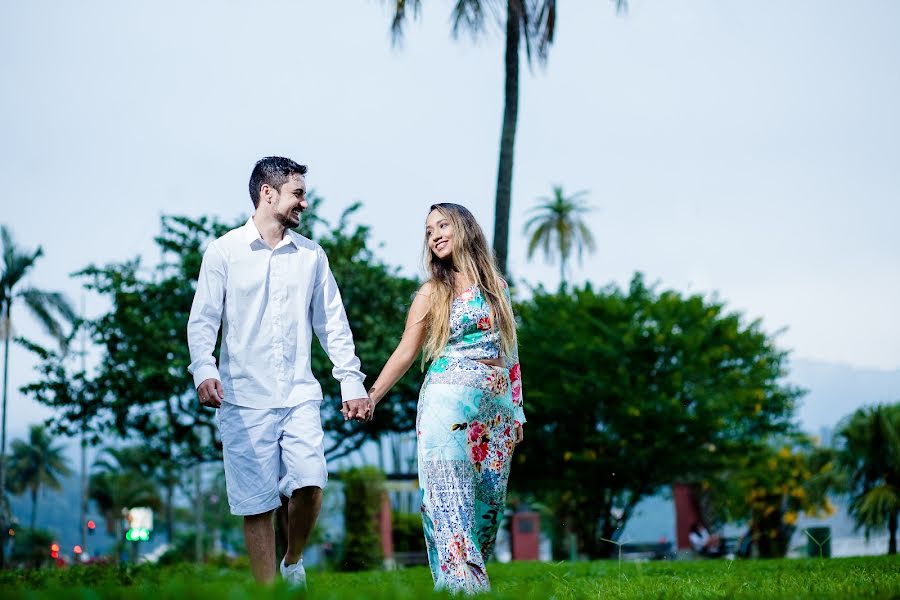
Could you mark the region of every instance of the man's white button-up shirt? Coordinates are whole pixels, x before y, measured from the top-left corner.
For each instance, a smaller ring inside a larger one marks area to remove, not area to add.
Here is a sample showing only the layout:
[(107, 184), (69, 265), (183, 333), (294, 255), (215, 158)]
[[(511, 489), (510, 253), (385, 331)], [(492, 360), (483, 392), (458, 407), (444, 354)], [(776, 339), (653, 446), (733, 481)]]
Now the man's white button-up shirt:
[[(204, 255), (187, 329), (191, 363), (188, 368), (193, 375), (195, 386), (210, 378), (220, 379), (224, 389), (224, 401), (241, 406), (256, 408), (290, 407), (306, 400), (322, 398), (322, 388), (311, 372), (311, 344), (314, 331), (333, 364), (333, 376), (340, 380), (343, 401), (366, 397), (362, 374), (338, 287), (330, 269), (326, 255), (319, 245), (289, 229), (274, 250), (263, 240), (251, 217), (245, 225), (229, 232), (211, 243)], [(218, 370), (213, 355), (221, 323), (222, 341)]]

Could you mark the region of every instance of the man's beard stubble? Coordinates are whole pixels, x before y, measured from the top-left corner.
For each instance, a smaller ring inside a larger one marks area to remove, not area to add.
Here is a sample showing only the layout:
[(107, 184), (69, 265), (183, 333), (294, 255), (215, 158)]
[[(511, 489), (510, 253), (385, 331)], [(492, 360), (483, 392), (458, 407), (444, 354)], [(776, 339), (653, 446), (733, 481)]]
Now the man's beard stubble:
[[(283, 226), (287, 228), (294, 228), (300, 225), (300, 217), (293, 217), (293, 210), (287, 214), (275, 213), (276, 220)], [(302, 208), (300, 212), (302, 215)]]

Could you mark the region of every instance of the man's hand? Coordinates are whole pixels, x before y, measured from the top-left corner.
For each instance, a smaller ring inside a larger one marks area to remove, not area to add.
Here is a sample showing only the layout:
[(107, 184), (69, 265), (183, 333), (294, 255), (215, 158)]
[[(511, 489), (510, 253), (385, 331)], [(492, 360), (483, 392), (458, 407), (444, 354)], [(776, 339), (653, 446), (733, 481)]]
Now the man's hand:
[(224, 397), (224, 390), (221, 381), (214, 378), (210, 378), (203, 381), (197, 389), (198, 397), (200, 401), (201, 405), (215, 408), (219, 408)]
[(524, 439), (524, 427), (520, 424), (515, 424), (515, 444), (521, 443)]
[(372, 401), (367, 397), (344, 401), (341, 412), (346, 420), (353, 419), (362, 422), (369, 420), (369, 415), (374, 407)]

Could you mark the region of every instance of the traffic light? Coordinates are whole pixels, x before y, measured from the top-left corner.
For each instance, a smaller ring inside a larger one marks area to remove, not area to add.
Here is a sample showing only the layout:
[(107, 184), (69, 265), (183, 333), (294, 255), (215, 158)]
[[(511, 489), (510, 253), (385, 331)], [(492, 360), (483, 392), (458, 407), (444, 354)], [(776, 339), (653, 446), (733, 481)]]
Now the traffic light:
[(81, 546), (76, 544), (73, 548), (73, 553), (77, 556), (82, 554), (83, 550)]
[(126, 540), (131, 541), (148, 541), (150, 538), (150, 531), (145, 528), (130, 528), (126, 533)]
[(94, 521), (92, 520), (88, 520), (87, 525), (88, 535), (93, 535), (94, 534), (96, 529), (96, 525)]
[(60, 547), (57, 543), (53, 543), (50, 548), (51, 550), (50, 554), (52, 558), (57, 559), (59, 556), (59, 551)]

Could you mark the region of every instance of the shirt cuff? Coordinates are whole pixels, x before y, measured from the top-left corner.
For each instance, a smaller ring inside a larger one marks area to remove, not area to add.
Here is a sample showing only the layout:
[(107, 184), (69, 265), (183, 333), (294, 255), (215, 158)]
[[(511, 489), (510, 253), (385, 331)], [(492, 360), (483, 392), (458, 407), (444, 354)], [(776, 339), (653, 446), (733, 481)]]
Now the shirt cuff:
[(367, 398), (368, 394), (362, 381), (357, 379), (345, 380), (340, 382), (342, 401), (345, 402), (352, 400), (363, 398)]
[(524, 425), (526, 423), (526, 419), (522, 405), (515, 408), (514, 420), (519, 422), (520, 425)]
[(204, 365), (193, 371), (193, 375), (195, 390), (204, 381), (211, 378), (222, 381), (218, 369), (213, 365)]

